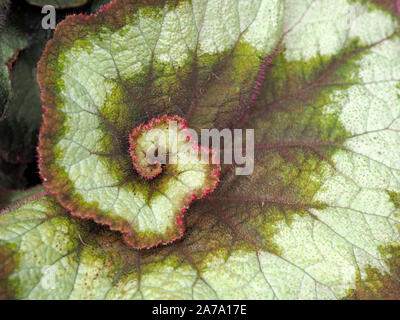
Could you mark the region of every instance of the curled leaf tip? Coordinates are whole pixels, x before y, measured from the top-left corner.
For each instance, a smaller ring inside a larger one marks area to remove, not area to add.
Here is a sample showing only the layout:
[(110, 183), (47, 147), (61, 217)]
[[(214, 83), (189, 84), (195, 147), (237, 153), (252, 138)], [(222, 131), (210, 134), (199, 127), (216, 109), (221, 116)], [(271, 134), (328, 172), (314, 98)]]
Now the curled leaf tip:
[[(132, 131), (129, 137), (130, 149), (130, 153), (133, 165), (137, 172), (145, 179), (152, 179), (162, 172), (162, 164), (166, 164), (167, 160), (167, 153), (173, 149), (169, 147), (173, 142), (168, 140), (169, 132), (170, 130), (173, 135), (173, 131), (175, 128), (177, 140), (175, 142), (181, 146), (189, 146), (194, 148), (195, 144), (188, 142), (192, 139), (186, 132), (187, 126), (186, 121), (182, 118), (178, 116), (165, 116), (158, 118), (154, 118), (145, 124), (141, 124)], [(164, 158), (164, 161), (160, 161)]]
[[(197, 139), (193, 135), (194, 131), (192, 131), (188, 128), (186, 120), (176, 115), (172, 116), (165, 115), (159, 118), (154, 118), (148, 122), (140, 125), (133, 129), (129, 137), (130, 153), (133, 165), (139, 175), (146, 180), (150, 180), (155, 178), (160, 175), (165, 179), (170, 180), (176, 179), (182, 183), (179, 176), (184, 175), (187, 182), (185, 183), (188, 189), (184, 192), (175, 196), (178, 199), (182, 198), (181, 205), (176, 208), (178, 213), (176, 221), (182, 235), (184, 231), (184, 226), (183, 215), (189, 207), (190, 203), (194, 200), (203, 198), (208, 194), (214, 191), (219, 182), (220, 166), (215, 159), (215, 155), (212, 149), (203, 147), (197, 143)], [(165, 191), (168, 194), (174, 194), (173, 186)]]

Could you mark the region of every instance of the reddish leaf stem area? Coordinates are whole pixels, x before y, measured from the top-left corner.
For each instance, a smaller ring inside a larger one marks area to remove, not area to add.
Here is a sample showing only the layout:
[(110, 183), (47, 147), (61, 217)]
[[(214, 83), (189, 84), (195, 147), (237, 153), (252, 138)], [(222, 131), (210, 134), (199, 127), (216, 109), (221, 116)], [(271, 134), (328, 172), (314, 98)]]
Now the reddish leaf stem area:
[(212, 208), (216, 213), (219, 219), (223, 222), (230, 228), (231, 228), (234, 233), (238, 235), (241, 239), (247, 242), (253, 246), (254, 248), (258, 248), (259, 247), (256, 242), (238, 228), (234, 223), (222, 209), (210, 198), (207, 198), (208, 202)]
[(283, 38), (280, 38), (272, 53), (267, 56), (262, 63), (259, 71), (254, 83), (252, 93), (248, 102), (245, 106), (239, 106), (239, 112), (237, 117), (237, 121), (236, 128), (241, 128), (248, 119), (248, 112), (254, 105), (259, 96), (261, 87), (265, 79), (267, 71), (270, 66), (275, 58), (281, 51), (281, 45)]

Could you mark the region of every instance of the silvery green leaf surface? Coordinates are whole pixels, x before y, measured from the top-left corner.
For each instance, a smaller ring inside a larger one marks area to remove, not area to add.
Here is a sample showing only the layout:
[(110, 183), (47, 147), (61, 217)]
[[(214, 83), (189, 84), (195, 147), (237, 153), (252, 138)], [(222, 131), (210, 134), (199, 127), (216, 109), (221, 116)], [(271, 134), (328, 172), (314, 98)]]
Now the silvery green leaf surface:
[[(60, 24), (39, 65), (39, 78), (46, 115), (39, 147), (44, 184), (55, 196), (41, 192), (4, 210), (0, 216), (0, 296), (22, 299), (362, 299), (399, 299), (400, 141), (400, 53), (399, 20), (391, 9), (371, 1), (296, 0), (214, 1), (197, 0), (166, 4), (162, 1), (116, 1), (95, 16), (69, 18)], [(255, 171), (249, 176), (237, 176), (230, 166), (222, 166), (220, 182), (215, 192), (191, 204), (184, 218), (186, 229), (183, 238), (168, 245), (138, 251), (126, 244), (120, 232), (74, 216), (66, 210), (109, 219), (127, 219), (139, 230), (161, 230), (166, 221), (145, 214), (136, 220), (132, 213), (137, 194), (148, 188), (130, 162), (126, 139), (133, 128), (145, 121), (166, 113), (183, 115), (193, 129), (233, 127), (255, 130)]]

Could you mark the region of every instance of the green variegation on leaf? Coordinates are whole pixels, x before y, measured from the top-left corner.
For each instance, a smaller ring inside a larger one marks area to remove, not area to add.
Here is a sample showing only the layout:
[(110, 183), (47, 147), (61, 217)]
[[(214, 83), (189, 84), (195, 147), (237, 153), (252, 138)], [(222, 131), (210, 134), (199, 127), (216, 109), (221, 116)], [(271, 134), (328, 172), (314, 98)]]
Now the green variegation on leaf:
[[(237, 2), (238, 8), (221, 1), (191, 3), (183, 0), (174, 5), (157, 1), (150, 5), (145, 1), (117, 1), (94, 16), (70, 16), (59, 25), (39, 64), (38, 75), (45, 112), (39, 147), (41, 172), (45, 184), (74, 215), (91, 218), (98, 222), (110, 225), (112, 229), (123, 232), (128, 243), (137, 248), (150, 247), (160, 243), (168, 243), (182, 235), (181, 212), (193, 195), (199, 196), (206, 190), (212, 190), (215, 183), (213, 163), (208, 166), (209, 176), (197, 176), (205, 170), (202, 163), (186, 171), (183, 167), (172, 175), (168, 170), (156, 181), (144, 181), (135, 169), (129, 155), (129, 135), (135, 127), (159, 114), (172, 113), (183, 114), (195, 129), (205, 125), (213, 127), (215, 121), (232, 121), (240, 101), (251, 95), (252, 83), (264, 58), (273, 50), (281, 31), (282, 1)], [(217, 18), (225, 12), (232, 15), (226, 22)]]
[[(371, 1), (335, 0), (239, 1), (185, 1), (164, 5), (159, 0), (146, 5), (139, 1), (117, 1), (94, 17), (73, 16), (60, 24), (39, 65), (39, 76), (46, 113), (40, 144), (41, 170), (45, 185), (57, 196), (39, 195), (31, 201), (21, 202), (0, 214), (0, 286), (3, 297), (18, 298), (129, 299), (286, 299), (399, 298), (400, 148), (400, 46), (399, 21), (393, 13)], [(185, 237), (169, 245), (145, 250), (135, 250), (125, 243), (121, 234), (92, 222), (74, 217), (63, 208), (102, 215), (126, 212), (135, 202), (134, 196), (124, 189), (132, 182), (141, 189), (148, 183), (134, 169), (129, 153), (129, 133), (140, 124), (167, 113), (180, 115), (187, 119), (189, 128), (232, 128), (255, 129), (255, 171), (249, 176), (237, 176), (231, 165), (222, 165), (219, 187), (213, 193), (191, 205), (184, 219)]]

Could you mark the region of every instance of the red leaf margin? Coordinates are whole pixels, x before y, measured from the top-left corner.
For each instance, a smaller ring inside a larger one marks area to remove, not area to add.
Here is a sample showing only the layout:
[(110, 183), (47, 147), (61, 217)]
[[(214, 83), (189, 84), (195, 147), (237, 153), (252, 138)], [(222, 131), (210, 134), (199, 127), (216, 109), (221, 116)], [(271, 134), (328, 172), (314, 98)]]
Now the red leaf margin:
[[(125, 24), (125, 18), (135, 13), (140, 6), (163, 6), (166, 2), (159, 0), (113, 0), (108, 4), (103, 6), (94, 14), (89, 15), (85, 14), (71, 15), (58, 24), (54, 32), (53, 38), (47, 42), (46, 46), (37, 66), (37, 81), (39, 85), (42, 105), (44, 110), (42, 124), (39, 135), (39, 141), (37, 149), (38, 154), (39, 172), (45, 188), (56, 197), (60, 204), (73, 215), (80, 218), (93, 220), (100, 225), (106, 225), (112, 230), (121, 232), (126, 243), (130, 246), (137, 249), (146, 249), (160, 245), (167, 245), (179, 239), (184, 235), (185, 229), (183, 220), (185, 213), (194, 199), (200, 199), (215, 190), (219, 182), (220, 166), (215, 164), (210, 185), (201, 193), (190, 193), (185, 196), (183, 203), (176, 217), (176, 222), (179, 227), (178, 231), (169, 228), (165, 234), (166, 241), (160, 240), (156, 241), (142, 238), (136, 238), (131, 226), (127, 221), (121, 218), (117, 219), (112, 219), (100, 214), (98, 209), (86, 203), (72, 195), (74, 189), (73, 184), (63, 177), (59, 167), (53, 163), (55, 156), (52, 148), (63, 123), (63, 114), (56, 107), (60, 101), (55, 92), (57, 88), (53, 81), (57, 78), (58, 71), (52, 62), (55, 62), (62, 49), (70, 48), (76, 40), (83, 38), (91, 32), (97, 32), (105, 23), (112, 31), (121, 27)], [(177, 0), (177, 3), (186, 0)]]

